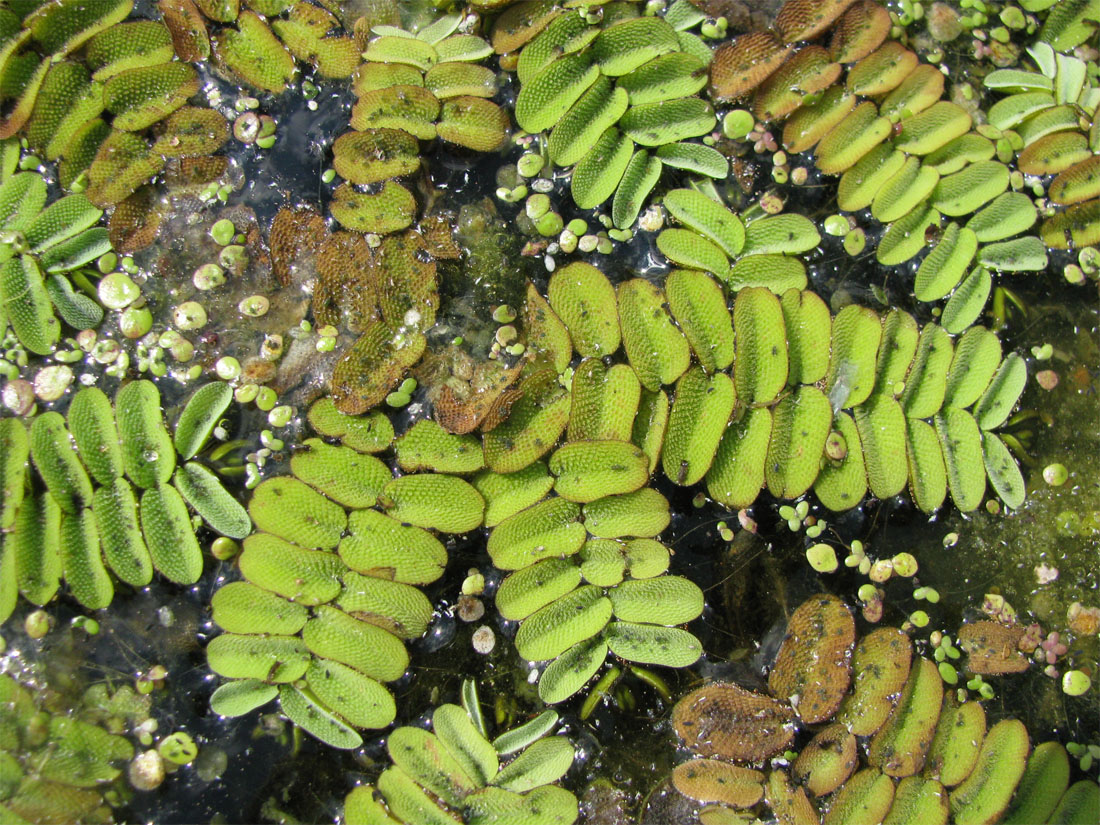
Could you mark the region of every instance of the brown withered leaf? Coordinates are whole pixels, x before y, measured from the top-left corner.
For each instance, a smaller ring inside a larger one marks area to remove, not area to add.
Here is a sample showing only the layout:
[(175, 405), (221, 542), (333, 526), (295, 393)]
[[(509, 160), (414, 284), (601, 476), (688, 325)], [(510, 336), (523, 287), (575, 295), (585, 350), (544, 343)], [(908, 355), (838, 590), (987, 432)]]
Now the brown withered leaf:
[(118, 252), (124, 254), (133, 254), (149, 246), (156, 238), (164, 217), (157, 203), (154, 189), (146, 185), (128, 197), (115, 207), (108, 222), (108, 233), (113, 248)]
[(1010, 627), (995, 621), (981, 620), (961, 626), (958, 635), (959, 646), (968, 654), (968, 669), (978, 675), (998, 675), (1023, 672), (1029, 667), (1030, 662), (1018, 649), (1017, 644), (1025, 632), (1025, 628), (1021, 626)]
[(678, 701), (672, 712), (672, 724), (679, 737), (689, 749), (702, 756), (714, 756), (738, 762), (754, 762), (768, 758), (785, 750), (794, 738), (796, 716), (791, 706), (765, 695), (746, 690), (735, 684), (718, 682), (692, 691)]
[(342, 323), (351, 331), (360, 331), (378, 317), (378, 259), (362, 234), (338, 231), (325, 239), (318, 250), (316, 264), (318, 277), (313, 296), (313, 310), (315, 318), (320, 324), (338, 326)]
[(807, 599), (790, 617), (786, 637), (781, 646), (769, 678), (769, 690), (778, 698), (791, 701), (804, 722), (814, 724), (827, 720), (834, 715), (850, 684), (852, 651), (855, 644), (855, 624), (850, 610), (839, 598), (824, 593)]
[(285, 207), (279, 210), (272, 222), (269, 233), (269, 246), (274, 274), (279, 284), (285, 286), (291, 282), (295, 266), (305, 259), (313, 256), (319, 249), (327, 234), (324, 218), (312, 208), (307, 206)]

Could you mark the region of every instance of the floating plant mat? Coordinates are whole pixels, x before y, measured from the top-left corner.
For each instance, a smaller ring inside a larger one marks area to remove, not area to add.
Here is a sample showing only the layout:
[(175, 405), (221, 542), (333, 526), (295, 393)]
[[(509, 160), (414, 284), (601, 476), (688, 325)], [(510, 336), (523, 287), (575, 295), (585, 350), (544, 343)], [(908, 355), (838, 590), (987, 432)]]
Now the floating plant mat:
[[(113, 743), (90, 788), (40, 765), (33, 725), (1, 759), (0, 805), (44, 819), (44, 787), (77, 819), (316, 820), (344, 807), (345, 821), (574, 822), (583, 805), (623, 821), (712, 822), (744, 815), (858, 821), (868, 809), (888, 821), (983, 821), (1010, 805), (1009, 821), (1094, 819), (1096, 601), (1095, 436), (1071, 424), (1095, 419), (1095, 341), (1095, 311), (1076, 285), (1096, 278), (1097, 85), (1087, 49), (1095, 3), (1034, 0), (976, 11), (924, 5), (920, 16), (870, 0), (783, 4), (766, 31), (688, 4), (477, 3), (462, 11), (301, 0), (180, 0), (31, 3), (0, 9), (0, 320), (5, 326), (0, 427), (0, 593), (5, 669), (78, 710), (86, 679), (146, 691), (158, 731), (107, 713), (77, 749), (59, 729), (61, 756)], [(742, 748), (677, 762), (693, 704), (730, 710), (703, 738)], [(127, 766), (171, 763), (158, 793), (131, 793)], [(200, 755), (173, 769), (174, 730), (192, 732)], [(893, 683), (877, 686), (865, 674), (893, 667)], [(786, 767), (760, 762), (792, 748)]]

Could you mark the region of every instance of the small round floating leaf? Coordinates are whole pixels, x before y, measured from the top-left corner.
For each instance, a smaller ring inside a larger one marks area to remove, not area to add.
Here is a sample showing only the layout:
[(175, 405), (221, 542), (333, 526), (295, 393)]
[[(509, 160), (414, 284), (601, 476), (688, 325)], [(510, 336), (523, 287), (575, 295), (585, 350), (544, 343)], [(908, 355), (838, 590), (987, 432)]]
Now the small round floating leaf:
[(622, 331), (622, 341), (631, 365), (642, 385), (650, 390), (658, 390), (662, 384), (671, 383), (684, 373), (690, 362), (690, 349), (687, 341), (674, 323), (665, 306), (664, 296), (658, 288), (645, 279), (637, 278), (622, 283), (617, 290), (619, 323)]
[(347, 521), (345, 512), (340, 506), (328, 500), (297, 479), (285, 476), (271, 478), (260, 484), (254, 491), (248, 506), (249, 513), (258, 528), (307, 548), (333, 549), (339, 542)]
[(59, 537), (59, 551), (61, 556), (64, 577), (73, 595), (81, 605), (90, 610), (100, 609), (109, 606), (115, 593), (112, 581), (106, 570), (100, 550), (100, 542), (97, 527), (90, 510), (85, 509), (75, 514), (63, 514)]
[(651, 488), (645, 487), (632, 493), (605, 497), (583, 506), (584, 526), (592, 535), (601, 538), (619, 538), (625, 536), (654, 537), (666, 528), (670, 520), (667, 499)]
[(578, 643), (564, 652), (548, 665), (539, 679), (539, 698), (546, 704), (556, 704), (566, 700), (581, 690), (596, 673), (605, 661), (609, 649), (601, 637), (597, 636), (591, 639)]
[(210, 699), (211, 710), (218, 715), (226, 717), (236, 717), (243, 716), (268, 703), (278, 695), (278, 687), (264, 682), (258, 679), (240, 679), (221, 684), (213, 693)]
[(615, 290), (602, 272), (589, 264), (581, 262), (575, 262), (555, 271), (549, 282), (548, 299), (554, 311), (566, 325), (575, 348), (584, 357), (610, 355), (618, 349), (621, 340), (616, 309)]
[(937, 509), (944, 501), (947, 493), (947, 476), (938, 436), (932, 426), (920, 419), (906, 418), (906, 452), (908, 468), (910, 492), (917, 507), (924, 512), (929, 513)]
[(329, 552), (302, 549), (269, 534), (255, 533), (244, 541), (244, 550), (239, 559), (240, 570), (247, 580), (260, 587), (298, 603), (309, 606), (320, 604), (333, 600), (341, 591), (339, 577), (345, 568), (338, 557)]
[(697, 638), (687, 631), (678, 628), (618, 621), (609, 623), (604, 634), (609, 650), (617, 656), (628, 661), (677, 668), (687, 667), (695, 663), (702, 654), (702, 646)]
[(308, 610), (303, 606), (286, 600), (251, 583), (237, 581), (218, 588), (211, 600), (212, 616), (215, 623), (228, 633), (292, 635), (300, 631), (308, 618)]
[(315, 698), (327, 709), (334, 712), (355, 727), (371, 729), (384, 728), (394, 720), (396, 712), (393, 696), (388, 690), (376, 681), (338, 662), (321, 659), (310, 660), (305, 676), (306, 681)]
[(564, 56), (545, 67), (521, 88), (515, 104), (515, 118), (520, 127), (531, 133), (543, 131), (555, 125), (600, 76), (600, 69), (593, 61), (589, 52)]
[(91, 503), (92, 495), (91, 481), (72, 446), (71, 437), (61, 414), (53, 410), (36, 415), (30, 429), (30, 451), (34, 465), (50, 493), (64, 512), (74, 515)]
[(672, 713), (672, 727), (688, 749), (704, 757), (715, 757), (738, 762), (755, 762), (780, 753), (793, 741), (795, 714), (788, 705), (763, 694), (752, 692), (731, 683), (715, 682), (688, 693), (677, 702)]
[(516, 636), (516, 650), (528, 661), (541, 661), (555, 658), (574, 645), (598, 634), (607, 624), (612, 614), (612, 603), (602, 593), (601, 589), (591, 585), (584, 585), (536, 612), (522, 623)]
[(536, 741), (503, 768), (491, 781), (494, 786), (519, 793), (523, 793), (557, 781), (562, 778), (572, 765), (575, 757), (575, 748), (568, 738), (561, 736), (553, 736)]
[(188, 462), (176, 470), (173, 483), (184, 498), (214, 532), (241, 540), (251, 532), (252, 523), (247, 512), (232, 494), (227, 491), (213, 472), (197, 462)]
[(574, 201), (579, 209), (594, 209), (612, 196), (624, 175), (634, 151), (634, 142), (615, 127), (610, 127), (600, 136), (577, 164), (572, 175), (571, 190)]
[(634, 370), (629, 365), (619, 364), (607, 368), (599, 358), (586, 358), (575, 369), (572, 382), (572, 398), (567, 435), (568, 441), (583, 441), (606, 440), (629, 441), (641, 398), (641, 385)]
[(1014, 719), (1005, 719), (990, 728), (982, 745), (977, 764), (967, 780), (950, 793), (951, 811), (955, 821), (963, 825), (998, 820), (1008, 805), (1023, 774), (1030, 747), (1027, 730), (1023, 723)]
[(903, 692), (890, 716), (870, 741), (867, 757), (869, 762), (889, 776), (898, 777), (913, 775), (922, 769), (932, 742), (943, 696), (943, 682), (934, 663), (920, 657), (911, 670)]
[(843, 724), (833, 723), (820, 730), (801, 751), (792, 765), (792, 775), (815, 796), (820, 797), (832, 792), (845, 783), (858, 765), (857, 742), (855, 737)]
[(301, 690), (291, 685), (280, 685), (279, 690), (280, 708), (293, 723), (327, 744), (337, 748), (351, 750), (359, 747), (362, 743), (362, 737), (338, 716), (327, 709), (310, 690)]
[(310, 651), (317, 656), (334, 660), (351, 667), (365, 675), (380, 681), (392, 681), (400, 678), (408, 666), (408, 654), (402, 641), (392, 634), (368, 622), (361, 621), (329, 605), (321, 605), (314, 610), (314, 618), (308, 620), (302, 632), (302, 640)]
[(1031, 754), (1011, 804), (1002, 821), (1014, 825), (1021, 825), (1025, 823), (1054, 821), (1051, 816), (1069, 784), (1070, 768), (1069, 758), (1062, 744), (1054, 740), (1038, 744)]
[(152, 562), (140, 528), (137, 503), (132, 487), (126, 479), (119, 477), (94, 490), (92, 509), (99, 532), (104, 557), (114, 573), (123, 581), (136, 587), (143, 587), (151, 581), (153, 570)]
[(642, 450), (629, 442), (617, 441), (577, 441), (565, 444), (553, 453), (549, 461), (550, 472), (557, 477), (554, 489), (560, 496), (574, 502), (585, 503), (609, 495), (632, 492), (645, 484), (649, 477), (647, 457)]
[[(224, 633), (210, 641), (206, 649), (209, 667), (217, 674), (232, 679), (250, 679), (265, 682), (293, 682), (304, 675), (309, 659), (309, 652), (298, 637), (271, 635), (259, 636)], [(233, 699), (239, 701), (239, 696)]]

